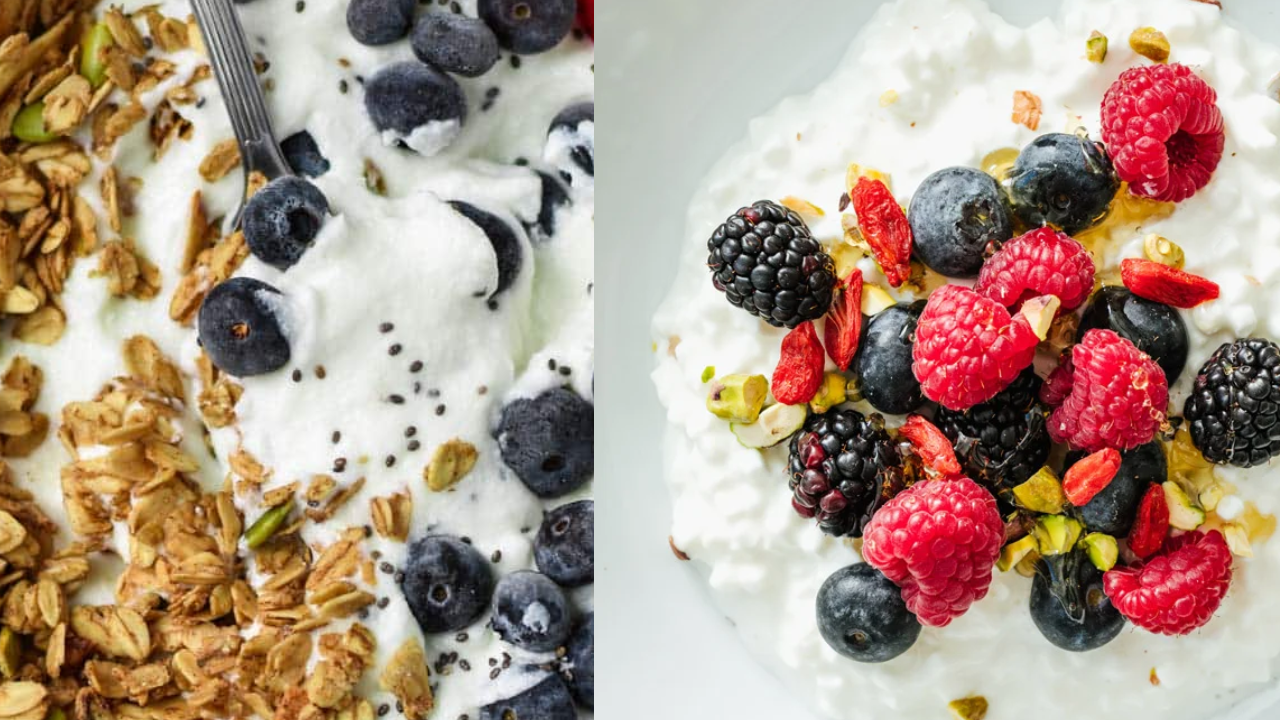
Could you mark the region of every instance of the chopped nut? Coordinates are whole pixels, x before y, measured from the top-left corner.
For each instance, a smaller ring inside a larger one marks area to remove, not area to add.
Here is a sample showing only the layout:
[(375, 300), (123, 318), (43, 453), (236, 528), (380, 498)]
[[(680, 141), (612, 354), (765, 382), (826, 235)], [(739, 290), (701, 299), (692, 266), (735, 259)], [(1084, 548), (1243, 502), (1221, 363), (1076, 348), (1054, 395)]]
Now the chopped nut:
[(1150, 233), (1144, 237), (1144, 255), (1150, 260), (1179, 269), (1183, 268), (1185, 264), (1185, 253), (1179, 245), (1155, 233)]
[(1012, 118), (1014, 123), (1023, 125), (1033, 131), (1038, 129), (1042, 113), (1042, 102), (1038, 95), (1025, 91), (1015, 91)]
[(1106, 59), (1108, 48), (1108, 38), (1100, 32), (1095, 30), (1090, 35), (1086, 44), (1086, 56), (1089, 61), (1095, 63), (1103, 63)]
[(983, 720), (988, 712), (988, 702), (982, 695), (954, 700), (947, 706), (955, 720)]
[(810, 218), (819, 218), (824, 216), (825, 212), (817, 206), (805, 200), (792, 196), (786, 196), (779, 202), (785, 207), (803, 216)]
[(478, 458), (478, 453), (475, 446), (458, 438), (454, 438), (438, 446), (430, 462), (424, 470), (424, 476), (430, 489), (436, 493), (445, 490), (456, 484), (472, 470)]
[(1137, 53), (1157, 63), (1166, 63), (1170, 55), (1171, 46), (1166, 36), (1160, 31), (1152, 27), (1142, 27), (1133, 31), (1129, 39), (1130, 47)]

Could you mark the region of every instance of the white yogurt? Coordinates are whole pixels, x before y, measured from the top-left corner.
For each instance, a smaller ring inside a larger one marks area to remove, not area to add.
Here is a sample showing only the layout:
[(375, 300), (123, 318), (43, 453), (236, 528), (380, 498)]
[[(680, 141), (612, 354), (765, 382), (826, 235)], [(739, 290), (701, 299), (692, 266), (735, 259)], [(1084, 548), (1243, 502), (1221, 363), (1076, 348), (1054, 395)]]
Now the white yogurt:
[[(989, 720), (1125, 719), (1204, 720), (1270, 679), (1280, 640), (1272, 599), (1280, 585), (1280, 542), (1255, 545), (1255, 558), (1238, 562), (1233, 590), (1212, 622), (1187, 638), (1165, 638), (1128, 627), (1111, 645), (1080, 656), (1055, 649), (1034, 628), (1027, 609), (1030, 580), (1011, 573), (998, 575), (987, 598), (945, 629), (925, 629), (912, 651), (884, 665), (862, 665), (839, 656), (821, 640), (814, 620), (814, 598), (821, 583), (836, 569), (859, 561), (849, 543), (825, 536), (790, 508), (785, 445), (760, 453), (745, 449), (704, 406), (703, 367), (714, 365), (718, 373), (772, 373), (783, 334), (731, 305), (713, 288), (705, 264), (707, 236), (731, 212), (759, 198), (801, 197), (826, 209), (826, 217), (811, 224), (816, 238), (833, 240), (842, 234), (836, 206), (849, 162), (887, 171), (902, 202), (931, 172), (950, 165), (976, 166), (993, 149), (1023, 146), (1038, 134), (1086, 127), (1097, 138), (1101, 97), (1123, 69), (1144, 62), (1125, 42), (1133, 29), (1150, 25), (1168, 34), (1174, 61), (1191, 65), (1216, 88), (1227, 125), (1226, 156), (1209, 186), (1160, 223), (1120, 230), (1121, 240), (1097, 258), (1100, 268), (1114, 269), (1122, 257), (1140, 257), (1143, 234), (1157, 231), (1185, 248), (1188, 269), (1222, 285), (1223, 298), (1186, 314), (1191, 336), (1190, 368), (1172, 390), (1172, 408), (1181, 409), (1196, 369), (1219, 344), (1249, 332), (1280, 339), (1280, 196), (1280, 105), (1265, 95), (1268, 82), (1280, 69), (1280, 52), (1224, 22), (1217, 7), (1189, 0), (1067, 0), (1060, 19), (1014, 28), (977, 0), (904, 0), (886, 5), (863, 30), (835, 74), (808, 96), (790, 99), (751, 124), (749, 134), (710, 174), (689, 209), (688, 239), (675, 287), (654, 321), (658, 365), (653, 378), (667, 411), (666, 475), (674, 497), (674, 543), (704, 566), (715, 596), (756, 656), (824, 717), (868, 719), (943, 717), (949, 701), (978, 693), (991, 701)], [(1266, 514), (1280, 510), (1280, 485), (1263, 469), (1221, 472)], [(1044, 115), (1037, 133), (1010, 121), (1016, 90), (1032, 91), (1043, 99)], [(1110, 37), (1110, 54), (1101, 66), (1085, 60), (1085, 41), (1094, 29)], [(867, 280), (885, 284), (873, 265), (862, 265)], [(883, 107), (880, 98), (892, 89), (898, 100)], [(667, 351), (672, 338), (680, 338), (673, 357)]]

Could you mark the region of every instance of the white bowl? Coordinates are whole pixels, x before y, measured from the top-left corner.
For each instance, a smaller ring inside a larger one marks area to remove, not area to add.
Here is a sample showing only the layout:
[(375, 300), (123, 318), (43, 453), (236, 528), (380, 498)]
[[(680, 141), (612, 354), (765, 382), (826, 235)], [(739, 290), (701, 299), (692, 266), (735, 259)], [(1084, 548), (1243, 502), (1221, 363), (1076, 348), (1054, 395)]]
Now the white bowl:
[[(597, 275), (601, 420), (597, 440), (600, 469), (597, 602), (607, 610), (602, 619), (603, 717), (620, 720), (660, 717), (669, 720), (812, 720), (813, 716), (747, 654), (730, 624), (716, 609), (695, 565), (676, 561), (666, 543), (671, 509), (662, 473), (661, 441), (666, 421), (651, 386), (650, 318), (670, 285), (682, 241), (686, 204), (709, 167), (746, 132), (747, 122), (787, 96), (809, 90), (831, 72), (859, 28), (881, 3), (875, 0), (625, 0), (601, 4), (600, 80), (597, 91), (606, 126), (619, 129), (603, 137)], [(1273, 0), (1223, 0), (1229, 18), (1274, 42), (1280, 42), (1280, 6)], [(1058, 0), (992, 0), (992, 6), (1013, 22), (1025, 25), (1057, 12)], [(1266, 693), (1231, 715), (1232, 719), (1275, 717), (1280, 710), (1275, 693)]]

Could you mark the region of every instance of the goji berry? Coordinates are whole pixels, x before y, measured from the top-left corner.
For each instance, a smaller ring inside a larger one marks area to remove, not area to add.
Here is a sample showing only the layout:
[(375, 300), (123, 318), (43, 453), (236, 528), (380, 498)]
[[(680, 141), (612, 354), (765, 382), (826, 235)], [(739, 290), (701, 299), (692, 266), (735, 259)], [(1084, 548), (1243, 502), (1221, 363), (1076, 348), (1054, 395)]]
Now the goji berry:
[(772, 393), (778, 402), (789, 405), (805, 404), (815, 396), (823, 381), (824, 351), (811, 321), (806, 321), (789, 332), (782, 341), (781, 356), (773, 374), (771, 385)]
[(1153, 484), (1147, 491), (1140, 502), (1136, 518), (1128, 537), (1129, 549), (1141, 559), (1146, 559), (1161, 549), (1168, 534), (1170, 515), (1164, 490), (1160, 484)]
[(1124, 286), (1139, 297), (1184, 309), (1191, 308), (1219, 297), (1220, 289), (1217, 284), (1205, 278), (1150, 260), (1130, 258), (1121, 261), (1121, 275)]
[(851, 194), (852, 202), (862, 236), (866, 240), (891, 286), (899, 287), (910, 275), (910, 258), (912, 247), (912, 232), (905, 213), (891, 192), (881, 180), (864, 177), (860, 177)]
[(962, 471), (955, 454), (953, 446), (946, 436), (934, 425), (921, 415), (910, 414), (898, 432), (910, 442), (926, 466), (944, 477), (958, 476)]
[(858, 348), (862, 324), (861, 302), (863, 282), (861, 271), (855, 268), (847, 277), (843, 279), (837, 289), (837, 297), (827, 315), (823, 339), (828, 355), (840, 370), (847, 370)]
[(1079, 460), (1067, 470), (1063, 479), (1063, 490), (1068, 500), (1076, 507), (1082, 507), (1108, 486), (1115, 476), (1121, 463), (1121, 455), (1116, 449), (1104, 448)]

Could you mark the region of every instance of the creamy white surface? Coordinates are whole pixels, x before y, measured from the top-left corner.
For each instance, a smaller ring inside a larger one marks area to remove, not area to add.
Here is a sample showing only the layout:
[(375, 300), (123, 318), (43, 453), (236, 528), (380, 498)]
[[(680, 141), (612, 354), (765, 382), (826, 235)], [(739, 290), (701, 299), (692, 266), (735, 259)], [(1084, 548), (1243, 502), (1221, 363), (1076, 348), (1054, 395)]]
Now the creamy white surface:
[[(1223, 298), (1186, 314), (1191, 336), (1190, 368), (1172, 392), (1173, 408), (1180, 409), (1194, 372), (1217, 345), (1245, 333), (1280, 338), (1280, 319), (1267, 310), (1279, 306), (1280, 216), (1277, 212), (1280, 106), (1263, 94), (1280, 67), (1280, 52), (1224, 23), (1217, 8), (1187, 0), (1067, 0), (1061, 18), (1022, 29), (1012, 27), (975, 0), (904, 0), (887, 5), (862, 32), (844, 63), (810, 96), (790, 99), (751, 125), (750, 133), (710, 174), (690, 207), (687, 243), (675, 287), (654, 322), (658, 366), (653, 377), (667, 412), (666, 475), (674, 498), (674, 542), (704, 566), (716, 599), (760, 660), (826, 717), (863, 719), (941, 717), (951, 699), (979, 693), (991, 700), (990, 718), (1206, 718), (1272, 675), (1280, 634), (1268, 602), (1280, 580), (1280, 542), (1255, 546), (1255, 559), (1240, 561), (1231, 595), (1210, 625), (1184, 639), (1158, 637), (1130, 628), (1104, 649), (1080, 656), (1057, 650), (1039, 635), (1026, 611), (1030, 580), (1014, 575), (998, 576), (987, 598), (945, 629), (926, 629), (910, 652), (886, 665), (862, 665), (835, 655), (816, 633), (813, 598), (828, 574), (859, 559), (849, 544), (825, 536), (791, 510), (785, 475), (786, 446), (759, 453), (740, 447), (725, 424), (705, 411), (702, 369), (713, 364), (719, 374), (772, 372), (782, 334), (729, 304), (712, 288), (705, 265), (707, 235), (730, 213), (753, 200), (794, 195), (823, 206), (828, 215), (810, 226), (819, 239), (841, 236), (836, 205), (850, 161), (889, 172), (903, 202), (926, 175), (948, 165), (977, 166), (985, 154), (1001, 147), (1022, 147), (1038, 134), (1085, 126), (1097, 137), (1101, 96), (1120, 71), (1142, 61), (1126, 45), (1131, 30), (1149, 24), (1165, 32), (1173, 44), (1172, 61), (1194, 65), (1217, 90), (1227, 124), (1227, 153), (1212, 183), (1167, 220), (1121, 233), (1125, 240), (1104, 250), (1098, 264), (1113, 268), (1122, 257), (1140, 257), (1143, 233), (1160, 232), (1186, 249), (1187, 269), (1220, 283)], [(1265, 513), (1280, 511), (1280, 485), (1266, 468), (1222, 473)], [(1029, 90), (1044, 99), (1044, 117), (1037, 133), (1009, 121), (1015, 90)], [(1111, 53), (1100, 67), (1084, 60), (1084, 41), (1095, 28), (1110, 37)], [(872, 263), (862, 263), (865, 278), (884, 283)], [(898, 102), (881, 108), (881, 94), (896, 90)], [(672, 335), (681, 338), (673, 358), (665, 351)], [(1162, 680), (1158, 688), (1148, 682), (1153, 667)]]
[[(510, 164), (517, 157), (540, 159), (550, 121), (563, 107), (593, 97), (592, 45), (572, 38), (547, 54), (523, 57), (517, 70), (504, 58), (482, 79), (459, 78), (471, 106), (468, 121), (452, 145), (430, 158), (386, 146), (365, 114), (359, 77), (395, 61), (413, 58), (407, 41), (378, 49), (358, 45), (345, 30), (345, 1), (310, 2), (300, 14), (292, 1), (261, 0), (239, 7), (253, 47), (270, 59), (268, 102), (279, 138), (307, 128), (333, 166), (316, 184), (325, 192), (334, 214), (303, 261), (284, 274), (250, 258), (241, 273), (267, 280), (284, 291), (294, 359), (283, 371), (246, 380), (237, 426), (214, 434), (217, 458), (209, 456), (193, 409), (185, 430), (187, 450), (207, 460), (201, 472), (206, 488), (222, 487), (228, 454), (242, 444), (275, 473), (269, 486), (331, 472), (335, 457), (349, 458), (340, 485), (364, 476), (367, 485), (331, 522), (305, 530), (309, 542), (326, 542), (342, 528), (369, 524), (369, 499), (411, 487), (414, 499), (413, 537), (430, 530), (468, 536), (486, 557), (500, 549), (495, 575), (532, 567), (532, 541), (545, 509), (591, 495), (589, 486), (572, 497), (542, 503), (503, 465), (491, 432), (506, 401), (566, 383), (589, 399), (592, 395), (594, 218), (592, 197), (574, 192), (574, 204), (559, 211), (556, 237), (534, 249), (519, 228), (539, 215), (540, 184), (533, 172)], [(215, 84), (211, 79), (196, 87), (205, 104), (177, 108), (195, 127), (192, 140), (175, 142), (160, 162), (154, 164), (145, 121), (120, 143), (115, 163), (122, 174), (144, 182), (124, 231), (162, 272), (163, 291), (151, 303), (109, 298), (104, 279), (89, 277), (97, 258), (79, 261), (62, 297), (69, 317), (66, 336), (51, 349), (6, 341), (0, 363), (23, 353), (43, 369), (46, 382), (38, 407), (57, 423), (63, 404), (92, 398), (108, 379), (123, 372), (122, 340), (141, 332), (193, 373), (197, 349), (195, 333), (168, 320), (167, 305), (178, 279), (190, 195), (202, 187), (211, 217), (232, 212), (243, 188), (239, 171), (211, 186), (201, 180), (196, 168), (214, 144), (233, 135)], [(533, 678), (515, 668), (528, 659), (509, 649), (486, 628), (487, 614), (460, 644), (452, 634), (424, 638), (427, 658), (455, 650), (473, 669), (435, 677), (438, 717), (451, 719), (524, 688)], [(502, 216), (521, 236), (526, 254), (519, 280), (487, 307), (498, 276), (493, 252), (482, 232), (443, 203), (457, 198)], [(428, 493), (421, 472), (437, 445), (457, 436), (477, 445), (479, 464), (453, 493)], [(22, 484), (36, 492), (45, 511), (63, 522), (58, 470), (69, 458), (53, 437), (32, 458), (11, 462)], [(382, 659), (418, 629), (391, 577), (379, 572), (375, 594), (391, 601), (364, 621), (377, 635)], [(77, 600), (108, 603), (119, 563), (107, 555), (95, 562), (95, 582)], [(377, 164), (386, 179), (387, 197), (377, 197), (365, 188), (365, 158)], [(366, 547), (399, 567), (404, 558), (404, 545), (375, 538)], [(189, 51), (178, 56), (175, 83), (183, 83), (203, 57)], [(513, 669), (490, 683), (488, 658), (514, 655)], [(190, 11), (186, 1), (168, 0), (161, 11), (184, 18)], [(576, 607), (589, 612), (592, 592), (589, 587), (573, 594)], [(404, 428), (414, 425), (422, 448), (409, 453)], [(502, 88), (491, 110), (479, 110), (488, 87)], [(573, 368), (569, 377), (546, 370), (549, 358)], [(252, 497), (244, 503), (248, 523), (261, 511)], [(366, 673), (366, 692), (376, 685), (377, 667)], [(148, 105), (160, 101), (168, 82), (150, 95)], [(417, 359), (426, 367), (415, 376), (407, 368)], [(386, 401), (393, 392), (407, 398), (402, 406)], [(119, 533), (117, 552), (126, 552), (127, 534)], [(387, 354), (393, 341), (404, 346), (399, 356)], [(394, 333), (379, 333), (382, 322), (395, 323)], [(146, 0), (128, 0), (126, 10), (145, 6)], [(300, 384), (289, 377), (295, 367), (304, 373)], [(326, 367), (324, 381), (313, 373), (317, 364)], [(87, 182), (83, 192), (92, 197), (97, 183)], [(200, 389), (188, 378), (188, 398)]]

